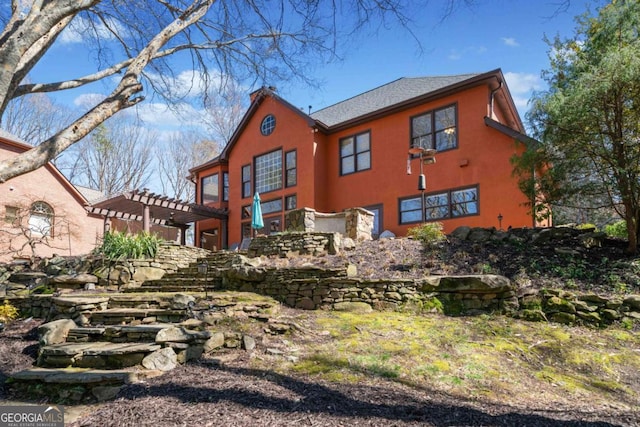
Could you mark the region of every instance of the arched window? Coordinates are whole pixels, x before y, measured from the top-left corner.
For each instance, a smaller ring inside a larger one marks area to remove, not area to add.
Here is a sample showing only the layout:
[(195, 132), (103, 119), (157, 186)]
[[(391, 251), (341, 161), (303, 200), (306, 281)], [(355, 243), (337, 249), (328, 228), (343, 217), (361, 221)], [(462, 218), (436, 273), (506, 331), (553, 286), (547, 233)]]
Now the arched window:
[(50, 205), (42, 201), (36, 201), (31, 206), (29, 220), (29, 228), (32, 234), (36, 236), (53, 236), (53, 227), (54, 211)]

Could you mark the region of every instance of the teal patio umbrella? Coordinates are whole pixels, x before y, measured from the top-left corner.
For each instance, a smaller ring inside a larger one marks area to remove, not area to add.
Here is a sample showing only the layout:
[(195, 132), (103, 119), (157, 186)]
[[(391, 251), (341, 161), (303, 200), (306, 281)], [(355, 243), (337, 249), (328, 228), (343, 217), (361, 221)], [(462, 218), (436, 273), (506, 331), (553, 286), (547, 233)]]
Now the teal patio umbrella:
[(260, 229), (264, 227), (264, 223), (262, 213), (259, 193), (257, 191), (254, 195), (252, 206), (252, 218), (251, 227), (255, 230)]

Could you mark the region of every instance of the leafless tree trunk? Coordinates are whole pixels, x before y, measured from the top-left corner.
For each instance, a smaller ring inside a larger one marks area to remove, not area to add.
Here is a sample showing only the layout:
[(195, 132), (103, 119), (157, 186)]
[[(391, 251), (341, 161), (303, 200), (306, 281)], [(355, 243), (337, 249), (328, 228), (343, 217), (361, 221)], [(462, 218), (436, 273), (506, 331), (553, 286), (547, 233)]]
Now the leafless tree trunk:
[[(0, 21), (5, 25), (0, 31), (0, 117), (4, 117), (9, 101), (28, 94), (59, 91), (101, 82), (110, 92), (67, 126), (42, 140), (32, 149), (0, 164), (0, 182), (39, 168), (79, 141), (117, 112), (139, 104), (147, 94), (156, 94), (173, 101), (183, 93), (174, 87), (173, 73), (168, 61), (172, 56), (190, 54), (190, 61), (203, 77), (203, 85), (208, 86), (212, 74), (208, 67), (215, 67), (215, 75), (231, 76), (236, 80), (273, 84), (293, 76), (309, 81), (305, 74), (308, 64), (334, 57), (337, 41), (366, 26), (383, 26), (392, 18), (409, 30), (410, 17), (417, 11), (438, 10), (438, 6), (391, 0), (361, 0), (356, 2), (316, 0), (290, 0), (279, 2), (264, 0), (233, 1), (219, 0), (54, 0), (42, 1), (8, 0), (0, 3)], [(97, 71), (83, 76), (73, 75), (74, 67), (69, 67), (69, 77), (62, 81), (43, 83), (24, 83), (27, 76), (57, 41), (65, 28), (91, 42), (94, 57), (98, 58)], [(446, 6), (461, 1), (466, 3), (471, 0), (447, 0)]]

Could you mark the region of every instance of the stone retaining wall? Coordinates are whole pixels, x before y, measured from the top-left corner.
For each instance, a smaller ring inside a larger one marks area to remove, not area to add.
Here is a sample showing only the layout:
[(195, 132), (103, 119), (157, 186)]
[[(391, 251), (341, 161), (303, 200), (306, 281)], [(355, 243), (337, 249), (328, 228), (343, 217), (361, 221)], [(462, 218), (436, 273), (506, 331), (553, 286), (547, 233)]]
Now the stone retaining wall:
[(247, 253), (249, 257), (272, 256), (285, 257), (299, 255), (312, 255), (316, 256), (324, 254), (335, 254), (339, 252), (340, 236), (334, 233), (304, 232), (294, 232), (290, 233), (284, 233), (265, 236), (259, 236), (251, 240)]
[(211, 254), (210, 250), (189, 246), (182, 246), (172, 242), (164, 242), (159, 245), (157, 256), (152, 259), (120, 260), (110, 260), (99, 257), (56, 257), (45, 259), (34, 265), (26, 263), (13, 263), (0, 265), (0, 297), (25, 295), (40, 287), (45, 286), (53, 290), (75, 290), (92, 289), (98, 286), (113, 290), (126, 285), (136, 286), (147, 280), (160, 278), (169, 273), (175, 273), (195, 262), (200, 258)]

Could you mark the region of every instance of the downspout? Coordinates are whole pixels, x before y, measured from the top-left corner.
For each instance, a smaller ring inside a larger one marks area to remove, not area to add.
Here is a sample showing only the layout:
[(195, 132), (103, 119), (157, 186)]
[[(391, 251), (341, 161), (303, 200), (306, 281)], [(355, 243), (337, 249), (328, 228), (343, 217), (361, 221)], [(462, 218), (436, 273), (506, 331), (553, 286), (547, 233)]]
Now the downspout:
[(498, 79), (499, 86), (495, 89), (490, 91), (489, 108), (489, 117), (494, 120), (494, 97), (495, 93), (501, 89), (503, 85), (502, 81), (496, 77), (497, 81)]

